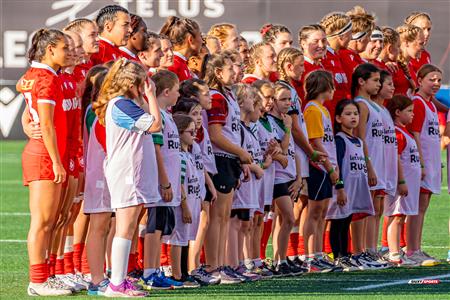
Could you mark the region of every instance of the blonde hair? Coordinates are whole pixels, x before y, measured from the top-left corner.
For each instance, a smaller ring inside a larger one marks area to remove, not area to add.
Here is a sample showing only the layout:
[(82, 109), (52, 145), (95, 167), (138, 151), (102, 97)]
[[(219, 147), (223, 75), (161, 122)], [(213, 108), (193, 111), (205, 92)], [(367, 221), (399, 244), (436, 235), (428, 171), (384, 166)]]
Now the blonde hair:
[(358, 6), (354, 6), (351, 10), (346, 13), (347, 16), (349, 16), (352, 22), (352, 33), (365, 32), (369, 32), (373, 30), (375, 22), (375, 16), (372, 14), (367, 13), (365, 9), (363, 7), (356, 5)]
[[(412, 42), (416, 40), (423, 31), (420, 27), (413, 25), (406, 24), (399, 26), (396, 30), (398, 33), (400, 42)], [(402, 69), (406, 76), (410, 84), (410, 86), (413, 91), (416, 89), (416, 85), (412, 77), (408, 67), (408, 59), (404, 56), (403, 51), (400, 51), (398, 58), (398, 64)]]
[(415, 21), (421, 19), (425, 19), (431, 22), (431, 18), (429, 14), (424, 12), (412, 12), (409, 16), (405, 18), (404, 23), (406, 24), (413, 25)]
[(335, 33), (337, 33), (346, 27), (351, 21), (350, 17), (346, 15), (342, 12), (332, 12), (324, 16), (320, 22), (320, 25), (325, 29), (325, 33), (326, 33), (328, 37), (330, 35), (337, 36), (340, 35)]
[(263, 47), (267, 46), (272, 47), (269, 43), (264, 42), (260, 42), (252, 45), (249, 50), (249, 56), (250, 56), (248, 64), (246, 71), (246, 73), (253, 73), (255, 70), (256, 64), (256, 60), (261, 58), (261, 57), (263, 53)]
[(234, 85), (232, 89), (235, 94), (236, 95), (239, 106), (241, 106), (245, 99), (251, 97), (255, 98), (255, 104), (258, 100), (261, 101), (258, 92), (258, 90), (254, 87), (250, 85), (242, 83), (237, 83), (239, 84)]
[(130, 85), (134, 85), (140, 87), (144, 82), (147, 76), (145, 71), (140, 64), (124, 58), (121, 58), (114, 63), (108, 72), (101, 86), (97, 101), (93, 103), (93, 108), (101, 125), (105, 125), (105, 117), (107, 105), (110, 100), (118, 96), (128, 96)]
[(318, 24), (310, 24), (312, 25), (308, 25), (304, 26), (299, 30), (298, 37), (300, 48), (301, 46), (301, 42), (307, 40), (312, 33), (314, 32), (321, 31), (325, 33), (325, 28)]
[(229, 31), (236, 28), (236, 26), (232, 24), (228, 23), (221, 23), (212, 25), (206, 36), (216, 37), (222, 46), (225, 42), (229, 34)]
[(279, 74), (279, 78), (286, 81), (288, 80), (288, 77), (284, 68), (285, 63), (291, 63), (293, 64), (294, 62), (298, 57), (303, 56), (303, 52), (297, 48), (293, 48), (289, 47), (291, 48), (285, 48), (280, 51), (277, 57), (277, 70)]
[(67, 24), (66, 27), (63, 28), (63, 31), (69, 31), (77, 33), (80, 33), (84, 27), (85, 25), (89, 24), (96, 25), (95, 22), (89, 19), (85, 18), (80, 18), (76, 19)]

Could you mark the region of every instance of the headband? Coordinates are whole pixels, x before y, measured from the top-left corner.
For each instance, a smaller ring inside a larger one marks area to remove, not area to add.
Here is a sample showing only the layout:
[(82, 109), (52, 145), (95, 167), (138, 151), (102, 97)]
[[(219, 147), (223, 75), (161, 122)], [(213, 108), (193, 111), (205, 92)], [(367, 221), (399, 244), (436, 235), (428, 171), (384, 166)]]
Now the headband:
[(352, 40), (359, 40), (361, 39), (369, 33), (366, 31), (362, 32), (358, 32), (352, 35), (351, 41)]
[(371, 38), (370, 36), (371, 41), (378, 40), (382, 40), (384, 39), (384, 35), (383, 35), (382, 31), (378, 30), (373, 30), (371, 34)]
[(352, 29), (352, 23), (350, 20), (342, 29), (334, 33), (327, 35), (328, 38), (341, 35), (346, 33)]

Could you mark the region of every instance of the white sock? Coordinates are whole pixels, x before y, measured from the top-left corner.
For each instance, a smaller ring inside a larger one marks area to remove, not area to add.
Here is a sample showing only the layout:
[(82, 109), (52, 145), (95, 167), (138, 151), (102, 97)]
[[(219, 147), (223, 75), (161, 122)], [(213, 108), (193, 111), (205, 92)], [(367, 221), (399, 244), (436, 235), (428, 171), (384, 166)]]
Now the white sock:
[(292, 228), (290, 232), (291, 234), (294, 233), (299, 233), (299, 226), (296, 226), (292, 227)]
[(253, 260), (251, 259), (245, 259), (244, 262), (245, 267), (248, 269), (252, 269), (253, 265)]
[(141, 237), (145, 237), (146, 231), (146, 226), (147, 225), (139, 224), (138, 236)]
[(289, 260), (293, 261), (297, 256), (288, 256)]
[(72, 236), (66, 236), (66, 239), (64, 249), (64, 253), (68, 253), (73, 252), (73, 243), (74, 237)]
[(112, 242), (111, 259), (112, 263), (111, 274), (111, 283), (116, 286), (122, 284), (126, 276), (128, 264), (128, 260), (131, 247), (131, 240), (126, 239), (117, 237), (114, 237)]
[(255, 266), (259, 268), (259, 266), (260, 268), (263, 264), (260, 258), (256, 258), (258, 259), (254, 259), (253, 262)]
[(155, 268), (150, 268), (148, 269), (144, 269), (143, 277), (146, 278), (150, 276), (155, 273), (156, 273), (157, 269)]
[(306, 259), (306, 255), (299, 255), (299, 258), (303, 261), (307, 260)]

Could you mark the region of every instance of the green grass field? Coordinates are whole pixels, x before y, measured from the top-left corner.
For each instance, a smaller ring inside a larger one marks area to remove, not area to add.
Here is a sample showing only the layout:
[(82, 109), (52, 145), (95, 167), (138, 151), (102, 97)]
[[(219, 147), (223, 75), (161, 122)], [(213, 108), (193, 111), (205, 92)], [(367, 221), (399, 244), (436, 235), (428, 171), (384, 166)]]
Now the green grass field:
[[(234, 286), (220, 286), (189, 290), (168, 291), (151, 293), (151, 298), (194, 299), (275, 299), (279, 298), (288, 299), (346, 299), (350, 298), (359, 299), (377, 298), (390, 299), (422, 299), (426, 298), (441, 299), (450, 299), (450, 265), (444, 262), (440, 265), (432, 268), (389, 269), (384, 271), (322, 274), (309, 274), (299, 277), (256, 282)], [(26, 238), (29, 224), (28, 195), (28, 189), (22, 186), (21, 175), (21, 153), (25, 142), (11, 142), (1, 141), (0, 186), (0, 299), (22, 299), (27, 298), (26, 287), (28, 283), (28, 264), (26, 248)], [(446, 257), (449, 245), (448, 222), (450, 214), (450, 198), (447, 192), (446, 176), (443, 182), (442, 195), (433, 197), (425, 222), (423, 249), (444, 261)], [(435, 285), (416, 285), (406, 284), (409, 279), (425, 278), (423, 277), (439, 277), (442, 283)], [(93, 299), (83, 294), (79, 294), (75, 299)]]

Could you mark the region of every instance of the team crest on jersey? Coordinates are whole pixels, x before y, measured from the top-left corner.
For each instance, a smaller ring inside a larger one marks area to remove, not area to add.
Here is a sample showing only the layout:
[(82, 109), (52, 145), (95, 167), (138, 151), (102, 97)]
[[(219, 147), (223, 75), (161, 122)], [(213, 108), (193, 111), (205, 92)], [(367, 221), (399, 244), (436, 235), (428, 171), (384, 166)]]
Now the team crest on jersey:
[(335, 65), (335, 64), (334, 60), (331, 60), (331, 63), (334, 67)]
[(72, 82), (69, 82), (69, 85), (72, 90), (74, 88)]
[(22, 79), (21, 81), (21, 85), (20, 87), (22, 91), (24, 91), (31, 90), (34, 84), (35, 80), (30, 80)]

